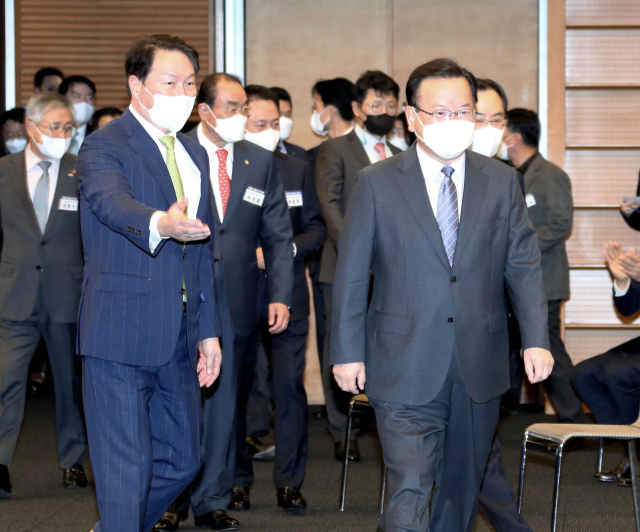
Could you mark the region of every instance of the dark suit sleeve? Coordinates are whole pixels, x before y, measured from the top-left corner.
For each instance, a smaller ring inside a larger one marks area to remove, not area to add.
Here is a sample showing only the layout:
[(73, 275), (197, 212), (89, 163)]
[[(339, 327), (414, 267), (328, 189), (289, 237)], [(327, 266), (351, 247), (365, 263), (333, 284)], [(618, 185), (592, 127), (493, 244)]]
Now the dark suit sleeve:
[[(640, 231), (640, 213), (634, 211), (628, 218), (621, 212), (622, 217), (629, 226), (630, 227), (635, 230)], [(639, 181), (636, 193), (637, 196), (640, 196), (640, 173), (639, 175)]]
[(285, 197), (283, 185), (277, 169), (273, 161), (273, 157), (269, 157), (269, 163), (268, 176), (259, 234), (265, 260), (266, 269), (269, 273), (269, 303), (281, 303), (290, 308), (293, 300), (293, 234), (291, 222)]
[(371, 268), (374, 251), (376, 224), (375, 203), (370, 181), (363, 169), (356, 175), (356, 183), (349, 201), (338, 257), (333, 294), (333, 303), (330, 360), (330, 365), (360, 362), (364, 362), (366, 358), (365, 343), (365, 335)]
[(571, 232), (573, 217), (573, 205), (571, 189), (571, 184), (568, 175), (564, 172), (558, 171), (546, 176), (546, 181), (544, 202), (545, 218), (545, 223), (536, 229), (537, 233), (541, 252), (543, 253), (564, 242)]
[(322, 211), (327, 227), (327, 236), (337, 250), (343, 228), (344, 218), (342, 209), (344, 178), (344, 168), (342, 158), (330, 141), (321, 145), (318, 154), (315, 171), (316, 185)]
[(150, 220), (155, 210), (136, 201), (132, 193), (128, 178), (123, 172), (118, 152), (112, 140), (97, 132), (85, 138), (78, 157), (78, 176), (80, 192), (87, 201), (92, 212), (102, 223), (128, 239), (138, 247), (154, 257), (164, 245), (164, 239), (157, 245), (153, 253), (149, 249)]
[(302, 231), (293, 237), (293, 242), (296, 247), (296, 253), (295, 260), (303, 261), (308, 256), (319, 250), (322, 246), (327, 233), (326, 226), (321, 211), (320, 204), (316, 190), (312, 172), (310, 170), (309, 165), (305, 165), (304, 183), (302, 192), (303, 196), (302, 217)]
[(523, 349), (535, 347), (549, 349), (548, 324), (548, 304), (546, 300), (541, 264), (541, 255), (536, 232), (529, 221), (527, 209), (524, 197), (518, 183), (516, 170), (512, 169), (512, 177), (510, 190), (511, 196), (511, 202), (509, 218), (509, 236), (507, 258), (505, 269), (505, 282), (511, 303), (520, 326)]
[(618, 297), (614, 297), (614, 303), (618, 311), (624, 316), (630, 316), (640, 310), (640, 284), (632, 280), (629, 289), (625, 295)]
[[(200, 285), (204, 301), (201, 301), (200, 306), (199, 339), (200, 340), (222, 336), (222, 328), (217, 305), (217, 296), (215, 290), (215, 282), (213, 270), (213, 238), (209, 236), (209, 239), (203, 243), (203, 248), (200, 265)], [(212, 228), (213, 222), (211, 191), (209, 186), (207, 196), (200, 199), (207, 202), (207, 207), (202, 221)], [(207, 154), (202, 158), (206, 161), (207, 169), (207, 173), (201, 178), (209, 180), (209, 159)]]

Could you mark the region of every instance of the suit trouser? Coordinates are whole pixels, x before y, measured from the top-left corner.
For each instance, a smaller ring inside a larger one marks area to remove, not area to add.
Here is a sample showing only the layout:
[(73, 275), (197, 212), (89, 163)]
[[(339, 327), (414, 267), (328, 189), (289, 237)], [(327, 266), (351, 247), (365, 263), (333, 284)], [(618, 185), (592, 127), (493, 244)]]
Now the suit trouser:
[(478, 502), (488, 519), (492, 527), (498, 532), (532, 532), (532, 530), (518, 511), (515, 493), (507, 477), (500, 460), (500, 444), (496, 434), (493, 441), (484, 477), (480, 490)]
[(33, 314), (24, 321), (0, 320), (0, 464), (10, 466), (20, 430), (24, 412), (29, 364), (42, 336), (46, 344), (49, 355), (55, 390), (56, 418), (56, 430), (59, 464), (62, 469), (71, 468), (74, 464), (83, 462), (86, 453), (87, 445), (82, 406), (82, 384), (78, 366), (80, 361), (75, 354), (76, 323), (59, 323), (52, 321), (48, 313), (43, 310), (42, 295), (40, 294)]
[(247, 346), (249, 352), (254, 348), (256, 353), (255, 370), (252, 378), (253, 382), (246, 407), (246, 414), (247, 436), (251, 436), (259, 438), (268, 434), (270, 430), (270, 419), (272, 398), (270, 389), (271, 379), (268, 356), (263, 344), (258, 337), (252, 340), (250, 337), (249, 343), (253, 342), (256, 347)]
[(220, 375), (216, 382), (211, 388), (204, 391), (203, 428), (202, 442), (203, 460), (202, 470), (194, 484), (191, 499), (194, 515), (199, 516), (217, 510), (227, 510), (234, 484), (234, 476), (236, 456), (236, 436), (239, 370), (243, 355), (246, 350), (247, 336), (237, 335), (233, 326), (227, 300), (222, 267), (218, 266), (216, 277), (217, 302), (222, 326), (222, 365)]
[[(308, 440), (308, 403), (303, 381), (305, 366), (306, 342), (309, 330), (308, 317), (290, 322), (286, 331), (277, 335), (271, 335), (268, 331), (268, 322), (261, 320), (260, 334), (271, 362), (272, 372), (271, 392), (275, 407), (276, 448), (274, 470), (274, 480), (276, 488), (293, 487), (300, 488), (305, 477)], [(243, 420), (247, 400), (251, 387), (251, 381), (256, 360), (257, 346), (251, 341), (252, 347), (245, 356), (241, 373), (237, 441), (238, 446), (235, 475), (235, 487), (250, 487), (253, 482), (253, 469), (252, 458), (248, 451), (246, 443), (246, 424)]]
[[(411, 406), (378, 401), (370, 397), (370, 402), (375, 411), (385, 465), (388, 471), (389, 500), (380, 519), (380, 527), (387, 532), (449, 532), (472, 531), (477, 513), (477, 499), (499, 414), (499, 397), (482, 404), (474, 403), (466, 390), (454, 352), (444, 385), (434, 400), (425, 405)], [(435, 482), (432, 505), (433, 515), (429, 521), (429, 499)]]
[(316, 335), (318, 355), (321, 369), (323, 367), (324, 349), (324, 344), (326, 336), (326, 323), (327, 319), (323, 294), (322, 285), (318, 280), (319, 279), (321, 256), (321, 249), (309, 261), (309, 273), (312, 283), (313, 299), (316, 323)]
[(575, 366), (572, 381), (579, 395), (593, 413), (598, 423), (603, 424), (618, 424), (623, 425), (630, 424), (636, 421), (640, 407), (640, 338), (635, 338), (611, 349), (605, 353), (584, 361)]
[(200, 467), (200, 433), (201, 413), (200, 394), (197, 374), (189, 357), (187, 343), (187, 318), (184, 314), (174, 354), (168, 363), (161, 367), (131, 366), (89, 357), (83, 357), (83, 378), (85, 407), (93, 473), (96, 481), (96, 492), (100, 521), (95, 530), (102, 532), (149, 532), (173, 501), (195, 477)]
[(582, 404), (571, 384), (571, 376), (573, 369), (573, 365), (560, 335), (560, 314), (561, 300), (548, 301), (548, 318), (550, 349), (554, 359), (554, 366), (551, 374), (543, 383), (550, 400), (558, 414), (560, 422), (586, 423), (590, 422), (582, 408)]
[(321, 283), (321, 288), (323, 295), (326, 317), (326, 335), (324, 343), (324, 352), (322, 362), (322, 378), (325, 396), (328, 422), (329, 422), (329, 431), (334, 442), (338, 442), (345, 439), (347, 423), (347, 414), (350, 400), (354, 394), (342, 391), (338, 386), (333, 376), (332, 367), (329, 362), (330, 358), (330, 343), (331, 329), (332, 297), (333, 284), (327, 283)]

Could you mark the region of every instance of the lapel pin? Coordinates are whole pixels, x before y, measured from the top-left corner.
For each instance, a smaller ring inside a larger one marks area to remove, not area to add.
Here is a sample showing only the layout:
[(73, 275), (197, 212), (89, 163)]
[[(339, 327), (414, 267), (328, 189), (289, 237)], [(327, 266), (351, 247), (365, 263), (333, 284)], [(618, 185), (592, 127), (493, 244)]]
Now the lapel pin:
[(247, 160), (245, 160), (245, 164), (248, 165), (249, 165), (249, 161)]

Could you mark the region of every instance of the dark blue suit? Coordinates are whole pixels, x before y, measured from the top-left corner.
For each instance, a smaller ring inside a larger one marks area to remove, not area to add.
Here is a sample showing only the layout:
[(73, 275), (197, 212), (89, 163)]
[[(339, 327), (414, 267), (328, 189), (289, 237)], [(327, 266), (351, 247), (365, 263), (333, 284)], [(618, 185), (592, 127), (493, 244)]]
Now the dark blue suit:
[[(192, 481), (200, 468), (200, 398), (196, 372), (198, 340), (221, 336), (221, 327), (215, 300), (211, 241), (184, 244), (170, 239), (162, 240), (152, 253), (149, 246), (149, 222), (154, 211), (165, 211), (177, 200), (173, 185), (158, 146), (128, 109), (122, 116), (86, 139), (80, 151), (78, 165), (85, 266), (78, 329), (78, 353), (83, 356), (84, 397), (93, 472), (95, 477), (101, 532), (149, 531), (179, 493)], [(209, 197), (209, 166), (206, 151), (183, 134), (177, 136), (201, 174), (201, 197), (196, 217), (212, 225)], [(183, 278), (188, 301), (183, 314)]]

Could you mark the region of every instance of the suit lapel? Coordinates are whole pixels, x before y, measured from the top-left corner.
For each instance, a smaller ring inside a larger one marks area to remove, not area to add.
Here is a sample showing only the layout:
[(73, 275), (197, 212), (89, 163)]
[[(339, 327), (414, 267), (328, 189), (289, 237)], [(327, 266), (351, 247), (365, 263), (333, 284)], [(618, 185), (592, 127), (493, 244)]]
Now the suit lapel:
[(242, 140), (234, 144), (234, 150), (232, 170), (231, 189), (226, 211), (224, 217), (223, 224), (225, 224), (233, 214), (241, 199), (246, 186), (250, 169), (250, 165), (246, 163), (246, 159), (247, 146)]
[(398, 180), (399, 185), (412, 212), (445, 266), (448, 270), (450, 266), (442, 240), (442, 237), (433, 212), (427, 190), (424, 176), (418, 158), (415, 144), (404, 153), (398, 166), (404, 173)]
[(14, 185), (16, 193), (23, 205), (26, 213), (29, 213), (29, 217), (32, 221), (35, 231), (41, 233), (40, 228), (32, 201), (28, 189), (25, 151), (22, 151), (20, 157), (15, 159)]
[(525, 191), (531, 190), (531, 185), (535, 180), (539, 171), (540, 167), (542, 163), (542, 157), (538, 153), (535, 158), (526, 170), (523, 176), (524, 183), (525, 187)]
[(360, 164), (362, 168), (363, 168), (372, 164), (358, 136), (354, 129), (347, 136), (348, 144), (351, 151), (354, 155)]
[(469, 241), (471, 235), (477, 218), (483, 204), (487, 186), (486, 176), (480, 171), (481, 163), (476, 166), (479, 161), (475, 160), (475, 157), (469, 157), (470, 152), (467, 151), (465, 166), (465, 175), (462, 206), (457, 242), (453, 265), (454, 267), (461, 261), (460, 257)]

